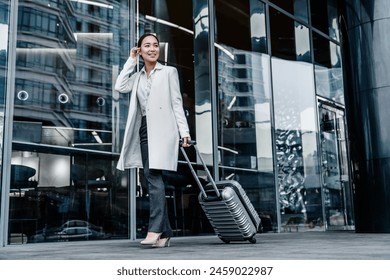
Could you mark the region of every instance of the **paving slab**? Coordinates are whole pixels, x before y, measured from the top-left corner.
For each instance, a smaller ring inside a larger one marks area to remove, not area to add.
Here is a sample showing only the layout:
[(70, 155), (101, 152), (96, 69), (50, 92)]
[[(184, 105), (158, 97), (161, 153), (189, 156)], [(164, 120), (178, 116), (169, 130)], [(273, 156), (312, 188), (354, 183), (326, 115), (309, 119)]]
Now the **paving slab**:
[(343, 231), (339, 232), (313, 232), (281, 233), (263, 233), (256, 236), (257, 242), (253, 244), (248, 242), (232, 242), (228, 244), (224, 243), (215, 235), (205, 236), (177, 237), (171, 240), (171, 247), (163, 248), (152, 248), (148, 246), (141, 246), (138, 240), (111, 240), (88, 241), (43, 243), (0, 246), (0, 260), (149, 260), (153, 259), (158, 260), (390, 260), (390, 234), (366, 234)]

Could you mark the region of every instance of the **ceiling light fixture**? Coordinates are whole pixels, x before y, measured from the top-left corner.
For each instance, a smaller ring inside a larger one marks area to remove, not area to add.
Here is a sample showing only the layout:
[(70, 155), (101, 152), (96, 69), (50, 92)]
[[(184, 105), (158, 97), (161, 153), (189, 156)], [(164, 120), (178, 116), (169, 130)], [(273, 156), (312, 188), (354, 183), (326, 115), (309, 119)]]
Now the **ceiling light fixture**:
[(83, 0), (70, 0), (70, 1), (84, 4), (96, 6), (110, 9), (113, 9), (113, 6), (111, 5), (109, 5), (93, 1)]

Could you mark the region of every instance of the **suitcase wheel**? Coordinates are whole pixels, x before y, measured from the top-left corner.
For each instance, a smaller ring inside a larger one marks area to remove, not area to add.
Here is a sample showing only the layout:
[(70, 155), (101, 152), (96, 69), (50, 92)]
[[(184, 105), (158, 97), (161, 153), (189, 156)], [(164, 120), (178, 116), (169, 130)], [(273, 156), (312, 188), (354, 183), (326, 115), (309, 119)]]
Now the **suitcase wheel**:
[[(248, 239), (249, 242), (253, 244), (255, 244), (257, 241), (255, 237), (251, 237), (253, 238)], [(230, 242), (231, 241), (223, 238), (220, 238), (224, 243), (229, 244)]]
[(256, 243), (256, 239), (257, 238), (253, 237), (250, 239), (249, 240), (250, 243), (255, 244)]

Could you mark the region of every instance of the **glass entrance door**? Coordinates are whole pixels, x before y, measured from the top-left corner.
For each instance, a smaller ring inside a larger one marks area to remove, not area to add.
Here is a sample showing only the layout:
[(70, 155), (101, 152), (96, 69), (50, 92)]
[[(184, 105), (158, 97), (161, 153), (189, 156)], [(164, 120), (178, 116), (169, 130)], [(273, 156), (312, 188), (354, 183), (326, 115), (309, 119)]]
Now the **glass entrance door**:
[(353, 229), (354, 225), (351, 184), (349, 174), (349, 169), (347, 153), (345, 118), (344, 109), (331, 105), (326, 104), (320, 100), (319, 104), (320, 136), (321, 166), (324, 216), (325, 224), (327, 229)]

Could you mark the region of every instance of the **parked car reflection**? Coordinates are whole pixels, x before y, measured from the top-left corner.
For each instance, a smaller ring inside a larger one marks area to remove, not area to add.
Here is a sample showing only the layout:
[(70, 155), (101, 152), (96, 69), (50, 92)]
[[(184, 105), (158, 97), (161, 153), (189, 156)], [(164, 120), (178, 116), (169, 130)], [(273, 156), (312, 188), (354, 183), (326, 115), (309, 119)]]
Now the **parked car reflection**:
[(58, 241), (67, 241), (86, 240), (90, 240), (103, 239), (107, 236), (102, 232), (99, 232), (86, 227), (69, 227), (59, 232), (53, 236), (54, 239), (58, 239)]
[(89, 228), (95, 231), (102, 232), (103, 230), (103, 228), (99, 226), (97, 226), (86, 221), (82, 220), (70, 220), (66, 222), (60, 227), (63, 229), (65, 229), (71, 227), (84, 227)]
[(30, 242), (35, 243), (42, 242), (65, 241), (91, 240), (103, 239), (107, 239), (111, 237), (111, 235), (104, 232), (102, 227), (97, 226), (86, 221), (80, 220), (69, 220), (63, 224), (59, 227), (46, 228), (38, 231), (31, 238)]

